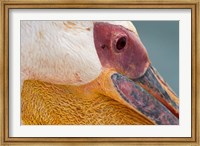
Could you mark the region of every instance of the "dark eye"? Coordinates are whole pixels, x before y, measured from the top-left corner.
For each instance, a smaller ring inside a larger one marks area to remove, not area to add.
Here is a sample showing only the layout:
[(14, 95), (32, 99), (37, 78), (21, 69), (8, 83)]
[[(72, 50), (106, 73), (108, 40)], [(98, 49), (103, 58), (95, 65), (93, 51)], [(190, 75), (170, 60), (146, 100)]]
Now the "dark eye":
[(124, 37), (120, 37), (122, 38), (119, 38), (116, 44), (116, 49), (118, 50), (122, 50), (126, 45), (126, 38)]

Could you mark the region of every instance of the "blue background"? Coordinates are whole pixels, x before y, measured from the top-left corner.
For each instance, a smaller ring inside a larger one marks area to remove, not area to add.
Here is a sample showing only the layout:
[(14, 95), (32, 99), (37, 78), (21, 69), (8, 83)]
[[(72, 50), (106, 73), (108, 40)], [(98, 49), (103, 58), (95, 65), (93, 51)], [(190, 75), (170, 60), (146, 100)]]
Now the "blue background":
[(152, 63), (152, 64), (164, 79), (177, 95), (179, 95), (179, 22), (177, 21), (133, 21), (133, 23), (137, 30), (141, 40), (146, 48), (148, 52), (149, 57)]

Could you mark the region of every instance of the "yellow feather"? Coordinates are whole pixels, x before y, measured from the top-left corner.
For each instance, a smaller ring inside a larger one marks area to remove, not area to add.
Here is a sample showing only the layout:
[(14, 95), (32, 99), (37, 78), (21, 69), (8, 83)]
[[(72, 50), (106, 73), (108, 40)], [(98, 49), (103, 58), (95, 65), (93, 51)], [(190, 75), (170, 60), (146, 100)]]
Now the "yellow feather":
[(102, 86), (99, 82), (104, 80), (108, 81), (108, 74), (104, 72), (99, 78), (90, 83), (86, 85), (80, 86), (58, 85), (42, 82), (41, 81), (27, 80), (24, 83), (22, 94), (22, 123), (26, 125), (60, 125), (83, 125), (87, 124), (102, 125), (135, 125), (139, 124), (152, 125), (153, 123), (148, 119), (143, 116), (132, 109), (126, 106), (120, 102), (115, 100), (108, 96), (99, 93), (111, 94), (110, 95), (114, 94), (111, 89), (109, 93), (107, 88), (109, 84)]

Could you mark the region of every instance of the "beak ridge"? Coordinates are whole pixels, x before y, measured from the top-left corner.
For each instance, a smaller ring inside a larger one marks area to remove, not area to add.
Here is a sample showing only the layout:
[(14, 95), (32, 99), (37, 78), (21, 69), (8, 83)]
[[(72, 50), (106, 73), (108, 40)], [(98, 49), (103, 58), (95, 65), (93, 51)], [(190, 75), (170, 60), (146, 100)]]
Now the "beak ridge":
[[(179, 107), (177, 101), (179, 99), (177, 99), (175, 94), (166, 83), (154, 68), (150, 65), (145, 74), (141, 77), (135, 80), (134, 81), (150, 93), (169, 109), (178, 119), (179, 117)], [(173, 99), (176, 98), (176, 100)]]
[(140, 112), (147, 117), (153, 121), (157, 124), (164, 125), (178, 125), (179, 123), (179, 111), (178, 113), (179, 108), (176, 102), (174, 101), (173, 100), (165, 89), (161, 83), (159, 75), (154, 71), (153, 67), (150, 65), (146, 72), (142, 77), (138, 78), (139, 79), (132, 80), (118, 73), (114, 73), (111, 77), (113, 83), (116, 89), (125, 102), (126, 102), (130, 105), (136, 110)]

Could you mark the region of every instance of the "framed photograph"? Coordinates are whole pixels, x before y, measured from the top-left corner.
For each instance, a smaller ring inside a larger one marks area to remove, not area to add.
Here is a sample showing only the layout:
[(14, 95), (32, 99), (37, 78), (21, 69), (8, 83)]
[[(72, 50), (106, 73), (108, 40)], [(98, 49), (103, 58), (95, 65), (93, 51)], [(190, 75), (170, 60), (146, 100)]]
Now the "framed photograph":
[(137, 2), (133, 1), (122, 2), (118, 1), (79, 2), (63, 1), (54, 2), (48, 1), (32, 1), (26, 2), (1, 0), (1, 33), (1, 63), (2, 67), (1, 84), (2, 106), (1, 110), (2, 136), (2, 145), (19, 144), (47, 144), (54, 143), (73, 144), (77, 143), (92, 144), (96, 143), (105, 144), (132, 144), (139, 145), (153, 144), (157, 145), (176, 144), (181, 145), (186, 143), (190, 145), (198, 145), (199, 117), (198, 81), (199, 17), (199, 1), (156, 2), (146, 1)]

